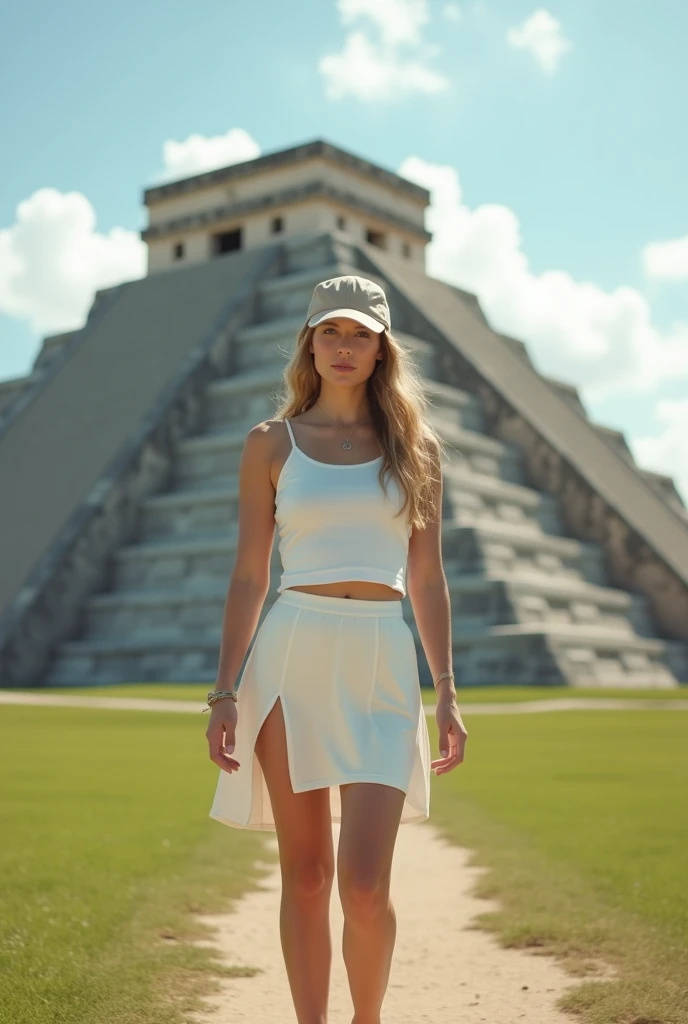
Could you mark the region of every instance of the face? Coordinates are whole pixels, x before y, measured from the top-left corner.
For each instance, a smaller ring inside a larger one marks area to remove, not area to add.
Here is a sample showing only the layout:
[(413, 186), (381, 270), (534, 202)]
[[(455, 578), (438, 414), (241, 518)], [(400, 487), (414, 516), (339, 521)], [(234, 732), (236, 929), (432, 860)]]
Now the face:
[[(322, 377), (334, 383), (348, 381), (359, 383), (367, 379), (373, 372), (378, 361), (382, 356), (381, 334), (374, 333), (360, 323), (350, 318), (332, 318), (324, 321), (314, 328), (309, 350), (314, 354), (315, 368)], [(342, 368), (346, 363), (354, 369)]]

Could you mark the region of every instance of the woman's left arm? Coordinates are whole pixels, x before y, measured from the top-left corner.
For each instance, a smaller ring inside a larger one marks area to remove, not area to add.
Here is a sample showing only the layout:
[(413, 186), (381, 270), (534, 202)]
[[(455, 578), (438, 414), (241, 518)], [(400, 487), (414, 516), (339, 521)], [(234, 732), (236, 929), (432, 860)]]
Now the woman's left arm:
[[(451, 611), (449, 592), (442, 562), (441, 535), (443, 487), (439, 445), (432, 439), (433, 469), (433, 496), (434, 512), (423, 529), (414, 528), (410, 537), (407, 570), (407, 591), (424, 651), (434, 680), (442, 673), (452, 671)], [(439, 734), (440, 759), (432, 762), (431, 766), (438, 775), (450, 770), (463, 761), (467, 734), (456, 700), (456, 691), (453, 678), (445, 678), (436, 685), (437, 699), (436, 718)]]

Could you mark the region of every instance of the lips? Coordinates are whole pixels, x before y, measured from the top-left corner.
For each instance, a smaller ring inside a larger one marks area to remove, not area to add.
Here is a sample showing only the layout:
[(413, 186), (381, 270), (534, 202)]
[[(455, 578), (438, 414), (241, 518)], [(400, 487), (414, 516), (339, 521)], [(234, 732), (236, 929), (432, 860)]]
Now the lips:
[(350, 364), (332, 364), (333, 368), (340, 369), (353, 369), (354, 367)]

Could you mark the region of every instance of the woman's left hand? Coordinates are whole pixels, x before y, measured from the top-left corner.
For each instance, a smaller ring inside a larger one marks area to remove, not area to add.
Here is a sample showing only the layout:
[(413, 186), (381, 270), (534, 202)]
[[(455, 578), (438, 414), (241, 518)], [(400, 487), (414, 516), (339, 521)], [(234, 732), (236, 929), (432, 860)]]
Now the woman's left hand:
[(454, 698), (439, 698), (436, 709), (436, 718), (439, 734), (439, 747), (441, 758), (431, 762), (431, 768), (435, 770), (437, 776), (450, 771), (464, 760), (464, 754), (467, 737), (467, 731), (462, 721), (458, 706)]

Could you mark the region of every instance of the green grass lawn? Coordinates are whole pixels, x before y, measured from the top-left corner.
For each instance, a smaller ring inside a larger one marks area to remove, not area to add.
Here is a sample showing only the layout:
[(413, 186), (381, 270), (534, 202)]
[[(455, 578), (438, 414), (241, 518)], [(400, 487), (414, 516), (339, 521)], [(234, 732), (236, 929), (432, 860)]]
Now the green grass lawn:
[(210, 951), (183, 941), (203, 935), (189, 911), (217, 912), (259, 876), (252, 864), (257, 855), (269, 861), (255, 832), (231, 829), (207, 818), (219, 769), (208, 760), (204, 718), (161, 713), (107, 712), (68, 708), (0, 707), (0, 772), (3, 782), (0, 804), (0, 1021), (4, 1024), (169, 1024), (183, 1021), (199, 991), (207, 991), (220, 970)]
[[(0, 1022), (6, 1024), (178, 1024), (223, 971), (209, 950), (187, 944), (202, 932), (190, 911), (220, 911), (257, 878), (253, 858), (267, 859), (260, 833), (228, 828), (207, 818), (219, 770), (207, 759), (204, 716), (63, 708), (1, 707), (0, 712), (0, 770), (4, 790), (0, 806)], [(486, 914), (482, 923), (507, 943), (559, 954), (583, 981), (566, 1000), (584, 1024), (647, 1022), (688, 1023), (688, 912), (685, 877), (688, 824), (685, 795), (688, 788), (688, 715), (682, 712), (576, 711), (560, 714), (472, 716), (468, 705), (464, 717), (470, 734), (465, 764), (432, 782), (431, 822), (456, 842), (475, 850), (475, 861), (489, 869), (479, 886), (484, 894), (499, 897), (500, 911)], [(619, 982), (595, 981), (590, 965), (599, 957), (616, 966)], [(436, 726), (432, 714), (428, 723), (436, 757)]]

